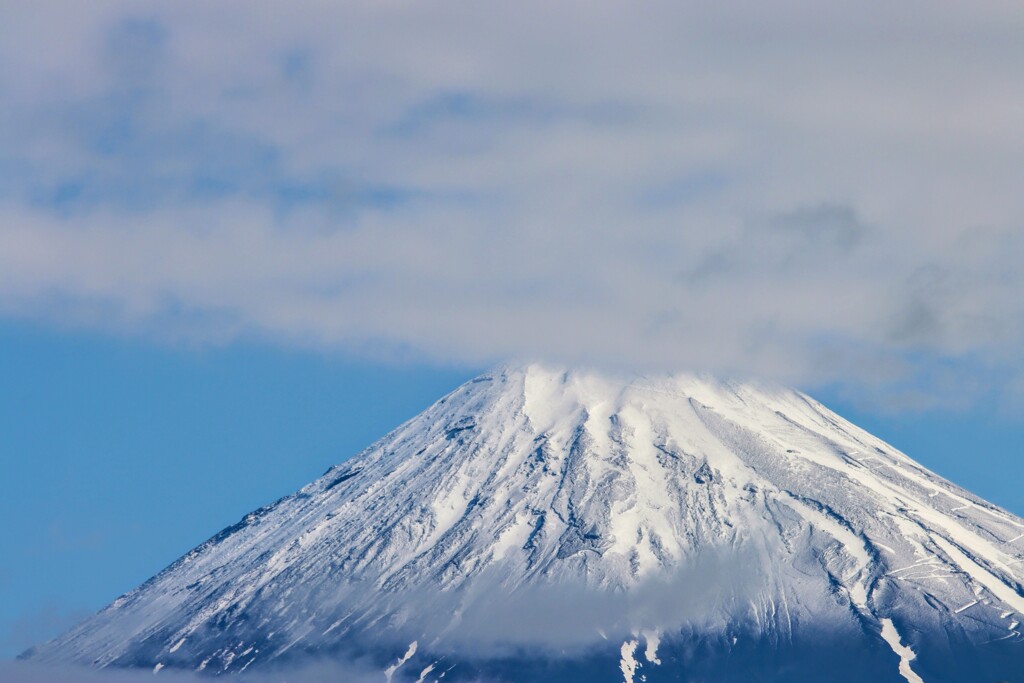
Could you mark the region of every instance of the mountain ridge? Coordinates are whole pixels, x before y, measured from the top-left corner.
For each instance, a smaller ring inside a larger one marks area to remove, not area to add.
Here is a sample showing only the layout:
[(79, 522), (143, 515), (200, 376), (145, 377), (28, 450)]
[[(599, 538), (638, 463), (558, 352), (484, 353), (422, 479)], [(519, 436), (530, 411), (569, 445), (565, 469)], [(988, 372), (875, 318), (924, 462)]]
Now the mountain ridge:
[[(541, 680), (548, 674), (516, 677), (531, 665), (517, 653), (529, 650), (533, 662), (577, 661), (595, 680), (634, 680), (694, 669), (692, 651), (709, 648), (734, 662), (792, 651), (797, 658), (855, 641), (863, 669), (895, 681), (947, 680), (959, 648), (999, 642), (992, 673), (1023, 664), (1020, 625), (1024, 611), (1024, 521), (943, 479), (800, 392), (767, 383), (725, 382), (703, 375), (620, 376), (535, 365), (504, 365), (465, 384), (357, 455), (296, 492), (249, 514), (70, 632), (27, 653), (28, 658), (106, 666), (173, 667), (228, 674), (318, 653), (371, 658), (400, 679), (415, 664), (425, 681), (454, 661), (449, 677), (489, 675), (510, 680)], [(735, 680), (776, 680), (753, 677), (739, 665)]]

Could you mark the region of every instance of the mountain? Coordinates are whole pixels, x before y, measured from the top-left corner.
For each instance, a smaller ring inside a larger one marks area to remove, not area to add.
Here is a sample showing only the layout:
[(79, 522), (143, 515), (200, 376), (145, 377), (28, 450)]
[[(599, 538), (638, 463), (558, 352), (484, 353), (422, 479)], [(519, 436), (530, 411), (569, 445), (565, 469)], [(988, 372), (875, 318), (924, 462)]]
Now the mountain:
[(689, 375), (626, 377), (529, 365), (501, 367), (462, 386), (364, 451), (298, 491), (246, 516), (65, 635), (22, 655), (32, 660), (86, 663), (98, 667), (179, 668), (219, 674), (292, 666), (315, 657), (376, 669), (379, 680), (652, 681), (1024, 681), (1024, 521), (950, 483), (796, 390)]

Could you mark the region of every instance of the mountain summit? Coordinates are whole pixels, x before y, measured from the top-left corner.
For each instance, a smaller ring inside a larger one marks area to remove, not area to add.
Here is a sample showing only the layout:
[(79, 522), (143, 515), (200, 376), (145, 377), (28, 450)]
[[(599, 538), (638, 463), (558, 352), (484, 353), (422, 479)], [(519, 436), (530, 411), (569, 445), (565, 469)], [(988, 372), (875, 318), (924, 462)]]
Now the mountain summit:
[(532, 366), (499, 368), (464, 385), (373, 445), (299, 491), (248, 515), (63, 636), (24, 654), (30, 659), (122, 667), (179, 668), (220, 674), (293, 664), (314, 656), (378, 667), (380, 680), (649, 681), (994, 681), (1024, 672), (1024, 521), (951, 484), (796, 390), (689, 375), (626, 377)]

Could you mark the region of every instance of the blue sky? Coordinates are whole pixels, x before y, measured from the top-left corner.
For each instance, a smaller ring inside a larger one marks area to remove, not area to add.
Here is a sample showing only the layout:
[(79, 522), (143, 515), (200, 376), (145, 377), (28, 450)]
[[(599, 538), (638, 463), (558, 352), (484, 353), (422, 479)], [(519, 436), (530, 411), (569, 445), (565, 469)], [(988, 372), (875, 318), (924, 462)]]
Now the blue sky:
[(298, 488), (365, 447), (471, 376), (470, 371), (418, 366), (382, 366), (252, 345), (205, 350), (166, 347), (7, 323), (0, 326), (0, 434), (3, 465), (0, 514), (6, 521), (0, 549), (0, 656), (9, 656), (112, 600), (244, 514)]
[(1024, 156), (1024, 15), (1018, 3), (836, 2), (606, 4), (601, 10), (577, 0), (486, 5), (458, 0), (386, 3), (45, 1), (0, 7), (0, 466), (5, 533), (0, 581), (0, 653), (8, 654), (133, 585), (227, 523), (347, 457), (481, 368), (510, 357), (654, 372), (691, 369), (775, 379), (801, 387), (940, 473), (1021, 514), (1019, 449), (1024, 423)]

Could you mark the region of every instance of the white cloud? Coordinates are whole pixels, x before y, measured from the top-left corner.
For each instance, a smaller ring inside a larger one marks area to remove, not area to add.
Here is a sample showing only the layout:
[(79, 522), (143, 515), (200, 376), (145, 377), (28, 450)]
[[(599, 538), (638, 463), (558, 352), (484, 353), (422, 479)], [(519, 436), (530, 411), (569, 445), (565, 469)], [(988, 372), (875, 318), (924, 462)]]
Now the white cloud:
[(922, 3), (732, 3), (514, 3), (137, 3), (41, 3), (5, 10), (0, 27), (0, 308), (8, 314), (154, 335), (224, 340), (251, 334), (285, 343), (474, 363), (525, 355), (657, 369), (693, 367), (772, 376), (809, 385), (836, 382), (868, 396), (913, 395), (915, 404), (958, 401), (984, 375), (993, 385), (1020, 386), (1024, 368), (1024, 274), (1024, 163), (1024, 13), (1018, 3), (987, 2), (960, 7)]

